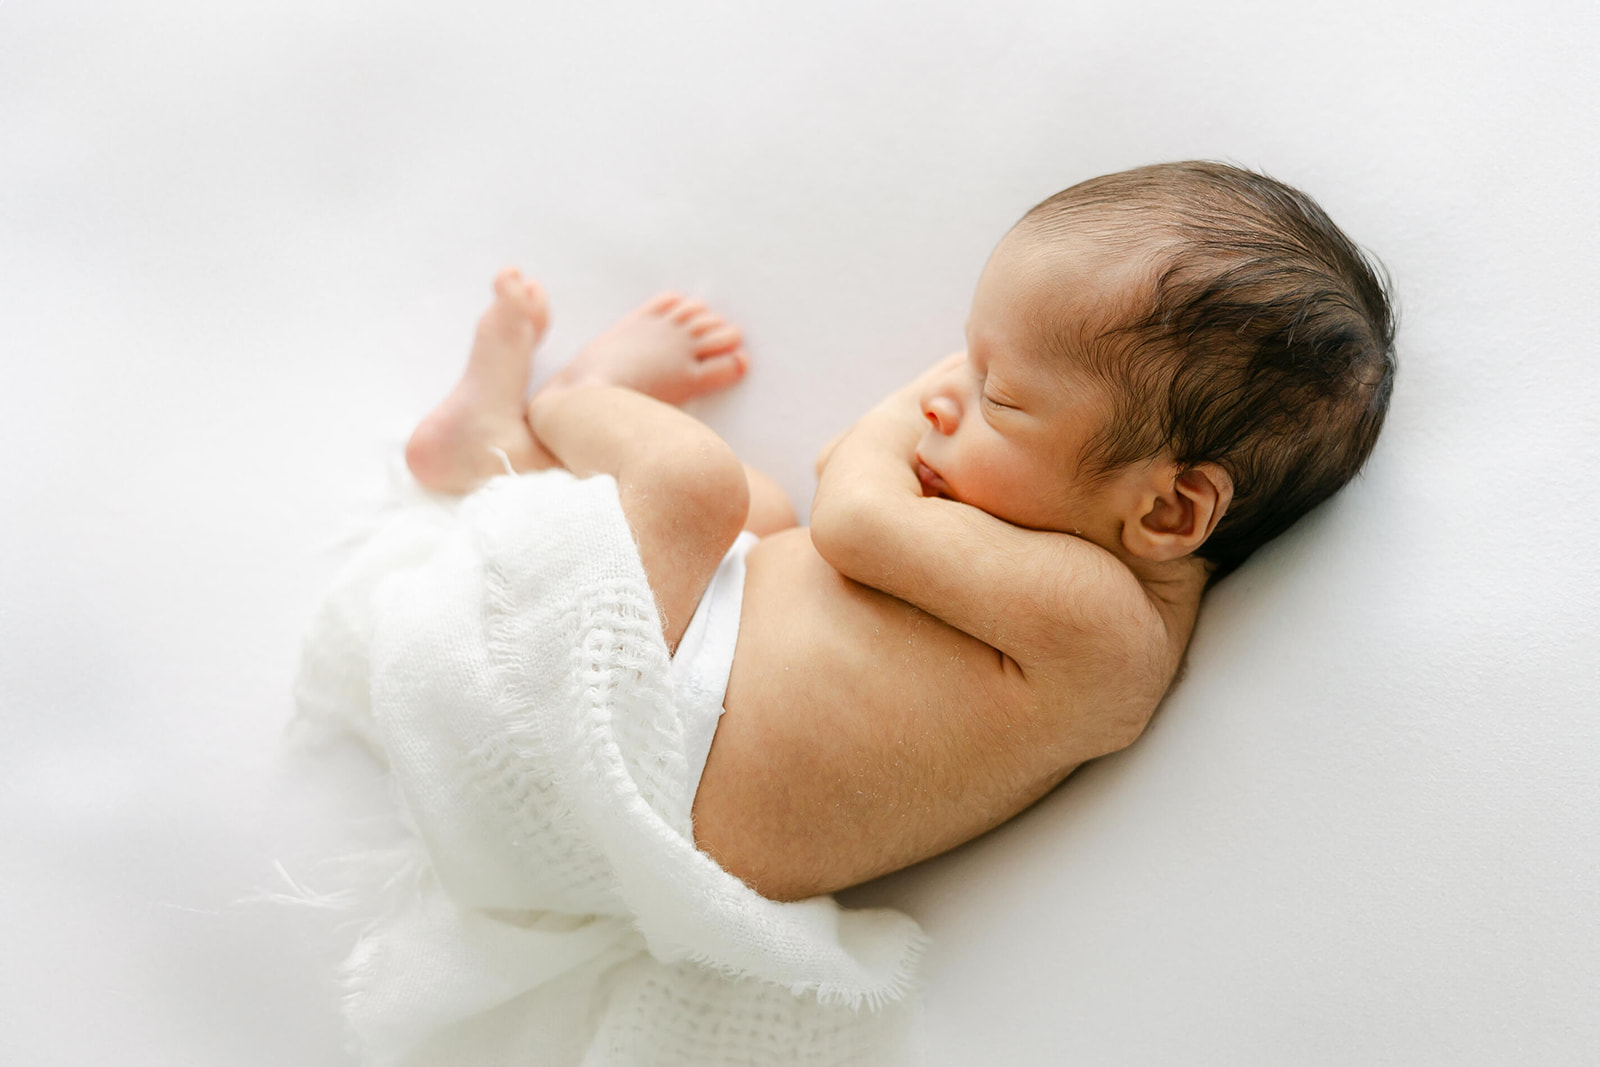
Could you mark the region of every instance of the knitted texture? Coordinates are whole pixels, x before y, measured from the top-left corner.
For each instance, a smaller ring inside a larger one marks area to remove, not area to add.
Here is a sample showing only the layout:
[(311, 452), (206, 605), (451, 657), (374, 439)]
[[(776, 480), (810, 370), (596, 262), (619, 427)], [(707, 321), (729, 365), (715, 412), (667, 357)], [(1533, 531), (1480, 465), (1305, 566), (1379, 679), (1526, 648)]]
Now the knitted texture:
[(418, 858), (347, 963), (347, 1017), (370, 1062), (418, 1064), (888, 1064), (904, 1061), (914, 967), (924, 939), (912, 920), (891, 910), (843, 911), (829, 898), (782, 904), (763, 899), (694, 847), (690, 815), (695, 787), (685, 754), (684, 722), (654, 599), (611, 480), (554, 472), (496, 479), (457, 506), (420, 495), (398, 509), (354, 558), (312, 619), (296, 693), (302, 717), (337, 724), (367, 740), (390, 768), (418, 843)]

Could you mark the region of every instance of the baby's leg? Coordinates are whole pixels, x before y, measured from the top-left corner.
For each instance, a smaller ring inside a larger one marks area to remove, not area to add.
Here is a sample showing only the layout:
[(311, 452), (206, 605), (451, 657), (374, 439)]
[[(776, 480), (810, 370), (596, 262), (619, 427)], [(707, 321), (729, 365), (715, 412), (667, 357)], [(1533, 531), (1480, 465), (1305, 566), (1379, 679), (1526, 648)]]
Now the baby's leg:
[[(742, 465), (717, 435), (691, 416), (635, 390), (645, 389), (676, 402), (736, 383), (749, 365), (736, 329), (698, 303), (666, 293), (634, 311), (590, 345), (528, 404), (524, 399), (531, 373), (532, 351), (547, 323), (543, 291), (511, 269), (496, 277), (494, 302), (482, 317), (465, 373), (451, 393), (418, 427), (407, 448), (407, 461), (420, 483), (442, 492), (465, 493), (510, 466), (518, 472), (563, 465), (579, 475), (606, 472), (616, 477), (622, 506), (639, 544), (642, 562), (663, 614), (666, 640), (675, 647), (711, 576), (749, 514), (750, 489)], [(762, 520), (771, 523), (772, 505), (767, 503)]]
[(406, 462), (419, 483), (437, 492), (464, 494), (495, 475), (505, 473), (506, 461), (518, 472), (549, 468), (557, 463), (535, 440), (524, 419), (533, 352), (548, 323), (548, 309), (542, 289), (510, 267), (497, 274), (494, 284), (495, 299), (481, 317), (464, 375), (443, 401), (417, 426), (406, 447)]
[(576, 475), (605, 472), (616, 477), (621, 504), (638, 543), (641, 560), (663, 616), (663, 630), (669, 648), (675, 649), (713, 573), (749, 516), (753, 481), (728, 445), (702, 423), (671, 405), (732, 385), (742, 377), (749, 364), (737, 329), (699, 303), (667, 292), (645, 303), (591, 343), (530, 402), (526, 416), (535, 438)]
[(749, 490), (750, 504), (744, 528), (760, 537), (798, 526), (797, 516), (785, 492), (777, 482), (763, 472), (745, 464), (744, 469)]
[[(504, 471), (506, 462), (518, 473), (559, 465), (528, 429), (524, 408), (533, 352), (549, 321), (546, 301), (539, 286), (509, 268), (496, 276), (494, 302), (481, 317), (466, 372), (451, 393), (418, 427), (407, 446), (406, 461), (421, 484), (437, 491), (461, 495)], [(624, 386), (673, 405), (733, 385), (742, 378), (750, 363), (739, 330), (699, 302), (664, 292), (630, 313), (598, 337), (553, 378), (552, 385), (597, 384)], [(770, 477), (746, 465), (750, 502), (746, 528), (762, 536), (797, 525), (795, 513), (782, 489)]]
[(742, 465), (727, 444), (702, 423), (678, 409), (629, 389), (600, 385), (570, 385), (558, 382), (541, 391), (529, 404), (528, 421), (536, 438), (568, 469), (580, 477), (603, 472), (616, 478), (620, 503), (638, 546), (641, 560), (662, 615), (663, 630), (669, 649), (675, 649), (710, 579), (746, 520), (750, 494)]
[[(734, 385), (746, 372), (750, 363), (738, 329), (700, 303), (668, 291), (649, 300), (593, 341), (556, 376), (554, 384), (601, 384), (625, 386), (672, 405)], [(745, 464), (750, 501), (746, 529), (762, 536), (798, 525), (795, 513), (781, 486), (765, 474)]]
[(553, 385), (610, 385), (626, 387), (672, 405), (732, 386), (742, 378), (750, 364), (738, 329), (698, 301), (665, 291), (635, 309), (588, 344), (577, 356), (552, 378)]
[[(495, 300), (481, 316), (467, 366), (458, 384), (415, 430), (407, 448), (407, 463), (423, 486), (459, 495), (504, 472), (507, 461), (518, 473), (559, 465), (537, 442), (525, 421), (533, 352), (548, 324), (548, 308), (542, 288), (510, 267), (498, 273), (494, 284)], [(630, 313), (590, 343), (552, 379), (551, 386), (608, 385), (627, 387), (673, 405), (729, 386), (740, 380), (749, 366), (739, 330), (699, 302), (664, 292)]]

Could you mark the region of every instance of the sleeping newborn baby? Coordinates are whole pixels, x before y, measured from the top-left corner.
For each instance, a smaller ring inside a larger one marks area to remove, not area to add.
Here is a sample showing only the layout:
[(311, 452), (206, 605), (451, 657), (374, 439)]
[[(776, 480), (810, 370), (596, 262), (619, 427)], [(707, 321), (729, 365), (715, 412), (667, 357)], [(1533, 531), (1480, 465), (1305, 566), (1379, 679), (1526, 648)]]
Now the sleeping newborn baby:
[(774, 481), (746, 467), (714, 432), (673, 405), (737, 383), (750, 363), (738, 329), (697, 301), (663, 293), (622, 319), (527, 400), (532, 357), (549, 315), (541, 287), (510, 269), (498, 275), (462, 380), (414, 432), (405, 455), (416, 480), (433, 491), (467, 495), (498, 474), (563, 467), (577, 476), (611, 475), (658, 608), (667, 649), (700, 656), (681, 645), (697, 618), (728, 633), (704, 674), (727, 682), (703, 734), (692, 830), (698, 847), (766, 898), (792, 901), (853, 885), (942, 852), (1018, 814), (1087, 760), (1121, 749), (1138, 737), (1179, 670), (1206, 588), (1348, 481), (1370, 453), (1384, 418), (1395, 370), (1388, 294), (1368, 261), (1309, 197), (1264, 176), (1216, 163), (1149, 166), (1080, 183), (1034, 207), (999, 243), (981, 275), (967, 320), (965, 346), (877, 405), (821, 454), (810, 528), (801, 528)]
[(675, 404), (735, 384), (749, 367), (739, 330), (699, 302), (664, 293), (635, 310), (527, 396), (548, 312), (542, 289), (513, 270), (500, 273), (461, 381), (412, 434), (405, 458), (427, 495), (406, 493), (337, 577), (308, 629), (295, 696), (303, 720), (354, 731), (387, 767), (411, 832), (374, 901), (379, 910), (344, 964), (344, 1012), (355, 1039), (374, 1062), (603, 1064), (812, 1063), (869, 1067), (906, 1063), (922, 934), (910, 918), (887, 909), (843, 910), (827, 894), (949, 849), (1020, 812), (1080, 765), (1134, 741), (1176, 676), (1206, 588), (1350, 479), (1375, 445), (1395, 376), (1388, 295), (1370, 263), (1311, 200), (1276, 181), (1222, 164), (1186, 163), (1141, 168), (1080, 183), (1033, 208), (998, 244), (978, 281), (963, 348), (886, 398), (822, 452), (810, 529), (800, 528), (780, 489)]
[(1175, 163), (1090, 179), (1040, 203), (994, 249), (974, 295), (963, 348), (886, 398), (821, 454), (810, 529), (800, 528), (776, 483), (741, 465), (728, 444), (674, 404), (736, 383), (750, 364), (738, 330), (699, 302), (664, 293), (620, 320), (526, 402), (532, 355), (548, 319), (543, 291), (511, 269), (500, 273), (461, 381), (412, 436), (405, 461), (426, 488), (461, 495), (510, 468), (612, 475), (657, 602), (668, 649), (676, 649), (716, 574), (743, 573), (731, 596), (739, 634), (692, 811), (695, 843), (763, 896), (792, 900), (851, 886), (943, 852), (1019, 813), (1078, 767), (1137, 738), (1178, 672), (1206, 588), (1356, 475), (1378, 436), (1395, 373), (1389, 298), (1369, 262), (1309, 197), (1261, 175), (1213, 163)]

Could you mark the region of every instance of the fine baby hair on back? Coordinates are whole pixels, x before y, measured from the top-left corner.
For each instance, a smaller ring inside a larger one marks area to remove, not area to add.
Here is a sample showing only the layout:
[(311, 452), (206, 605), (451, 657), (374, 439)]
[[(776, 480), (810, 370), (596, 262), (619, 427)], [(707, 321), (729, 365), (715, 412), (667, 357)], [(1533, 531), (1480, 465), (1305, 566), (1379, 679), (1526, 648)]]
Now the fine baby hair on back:
[(1347, 483), (1364, 464), (1381, 430), (1396, 375), (1392, 297), (1383, 268), (1346, 237), (1310, 196), (1264, 175), (1216, 162), (1182, 162), (1148, 166), (1083, 181), (1035, 206), (1016, 227), (1019, 235), (1042, 242), (1069, 232), (1120, 242), (1112, 247), (1152, 257), (1153, 285), (1128, 318), (1087, 344), (1090, 368), (1109, 385), (1114, 407), (1107, 425), (1085, 450), (1082, 467), (1092, 476), (1105, 476), (1129, 464), (1168, 455), (1182, 470), (1207, 462), (1222, 466), (1234, 482), (1233, 502), (1196, 555), (1210, 563), (1214, 582)]

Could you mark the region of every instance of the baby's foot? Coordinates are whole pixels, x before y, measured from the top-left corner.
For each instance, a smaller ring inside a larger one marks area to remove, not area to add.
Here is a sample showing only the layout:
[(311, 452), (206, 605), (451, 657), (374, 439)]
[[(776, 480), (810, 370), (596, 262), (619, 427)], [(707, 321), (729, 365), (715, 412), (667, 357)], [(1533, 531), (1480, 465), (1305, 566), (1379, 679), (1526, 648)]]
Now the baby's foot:
[(420, 423), (406, 447), (406, 462), (421, 485), (440, 492), (465, 493), (506, 468), (496, 449), (504, 453), (516, 471), (546, 465), (538, 461), (543, 454), (524, 419), (533, 350), (547, 328), (548, 310), (543, 290), (514, 268), (505, 268), (494, 280), (495, 300), (481, 317), (464, 375), (440, 405)]
[(731, 386), (741, 379), (750, 365), (739, 330), (701, 303), (670, 292), (655, 296), (595, 339), (556, 376), (559, 384), (603, 384), (625, 386), (673, 405)]

